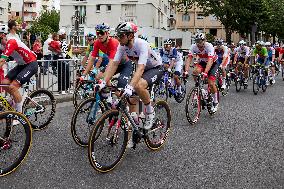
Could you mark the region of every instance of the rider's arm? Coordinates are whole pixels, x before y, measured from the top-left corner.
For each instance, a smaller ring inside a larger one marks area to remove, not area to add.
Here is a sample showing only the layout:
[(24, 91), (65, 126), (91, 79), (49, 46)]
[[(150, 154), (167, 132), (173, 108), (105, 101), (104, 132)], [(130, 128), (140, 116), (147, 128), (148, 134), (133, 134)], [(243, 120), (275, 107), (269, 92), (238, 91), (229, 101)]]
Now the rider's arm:
[(212, 58), (208, 58), (208, 63), (207, 64), (204, 72), (207, 73), (209, 72), (213, 64), (213, 58), (211, 57)]
[(273, 47), (272, 52), (272, 62), (276, 61), (275, 60), (275, 49)]
[(278, 62), (279, 61), (280, 62), (283, 56), (282, 48), (279, 52)]
[(87, 61), (89, 56), (85, 55), (81, 63), (82, 66), (86, 66), (85, 65)]
[(190, 67), (191, 61), (192, 63), (193, 55), (191, 50), (189, 50), (189, 53), (185, 63), (185, 72), (188, 72)]
[(214, 59), (213, 61), (215, 54), (214, 48), (211, 44), (211, 46), (208, 46), (208, 61), (204, 72), (207, 73), (209, 72), (214, 62)]
[(229, 52), (227, 48), (224, 48), (224, 53), (222, 63), (221, 65), (224, 65), (226, 61), (227, 61), (229, 56)]
[(5, 64), (6, 60), (7, 59), (1, 58), (0, 59), (0, 68)]

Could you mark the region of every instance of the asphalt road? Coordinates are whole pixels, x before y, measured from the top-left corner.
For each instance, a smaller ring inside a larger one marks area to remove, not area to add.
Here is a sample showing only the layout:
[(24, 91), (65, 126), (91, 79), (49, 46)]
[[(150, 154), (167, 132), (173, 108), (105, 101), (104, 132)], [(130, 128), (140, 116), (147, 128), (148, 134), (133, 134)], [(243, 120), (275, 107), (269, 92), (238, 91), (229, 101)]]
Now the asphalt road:
[(122, 163), (112, 172), (105, 174), (99, 174), (90, 166), (87, 155), (87, 150), (76, 145), (71, 136), (70, 129), (70, 122), (73, 110), (72, 103), (63, 103), (58, 105), (56, 117), (45, 131), (34, 132), (33, 145), (28, 158), (16, 172), (0, 179), (0, 189), (13, 188), (146, 188), (269, 188), (284, 188), (284, 182), (284, 97), (284, 81), (277, 79), (277, 83), (273, 86), (269, 87), (266, 93), (260, 92), (256, 97), (253, 93), (251, 81), (249, 88), (237, 93), (233, 87), (227, 97), (222, 97), (218, 113), (211, 118), (205, 110), (201, 115), (199, 122), (193, 126), (188, 123), (184, 111), (184, 102), (179, 104), (171, 100), (170, 104), (173, 119), (171, 135), (163, 149), (157, 152), (150, 152), (143, 143), (139, 145), (136, 150), (128, 150)]

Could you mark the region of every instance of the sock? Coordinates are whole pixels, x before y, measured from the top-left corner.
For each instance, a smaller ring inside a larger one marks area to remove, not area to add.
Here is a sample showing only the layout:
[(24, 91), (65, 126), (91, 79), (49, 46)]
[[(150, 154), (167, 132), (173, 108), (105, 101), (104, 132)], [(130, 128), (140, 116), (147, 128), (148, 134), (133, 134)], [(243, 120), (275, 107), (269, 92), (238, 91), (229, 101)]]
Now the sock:
[(182, 87), (180, 86), (178, 86), (178, 93), (182, 93)]
[(146, 113), (148, 113), (148, 114), (153, 112), (154, 110), (151, 104), (150, 103), (144, 106), (146, 106)]
[(217, 93), (214, 93), (213, 95), (213, 99), (214, 103), (218, 103), (218, 97)]

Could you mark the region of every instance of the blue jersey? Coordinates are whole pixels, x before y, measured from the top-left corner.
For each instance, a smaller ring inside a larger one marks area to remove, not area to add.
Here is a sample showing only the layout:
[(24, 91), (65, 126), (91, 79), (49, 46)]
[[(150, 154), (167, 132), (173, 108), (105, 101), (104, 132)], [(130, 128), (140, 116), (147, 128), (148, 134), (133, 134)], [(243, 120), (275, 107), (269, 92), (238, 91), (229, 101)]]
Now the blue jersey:
[(180, 60), (180, 56), (178, 56), (177, 49), (173, 47), (169, 50), (171, 51), (166, 51), (164, 48), (160, 50), (160, 55), (162, 59), (162, 62), (165, 63), (169, 63), (172, 61), (170, 60), (175, 60), (176, 62), (180, 61), (179, 58)]

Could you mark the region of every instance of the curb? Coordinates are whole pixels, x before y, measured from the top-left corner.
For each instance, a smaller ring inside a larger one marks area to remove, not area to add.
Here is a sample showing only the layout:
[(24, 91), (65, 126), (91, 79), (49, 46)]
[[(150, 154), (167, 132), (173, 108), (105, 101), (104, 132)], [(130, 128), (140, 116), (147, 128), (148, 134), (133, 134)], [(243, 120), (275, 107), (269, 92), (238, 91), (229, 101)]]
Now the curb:
[(60, 95), (56, 94), (58, 95), (54, 95), (54, 96), (56, 100), (56, 104), (61, 103), (68, 102), (72, 101), (73, 95), (72, 94)]

